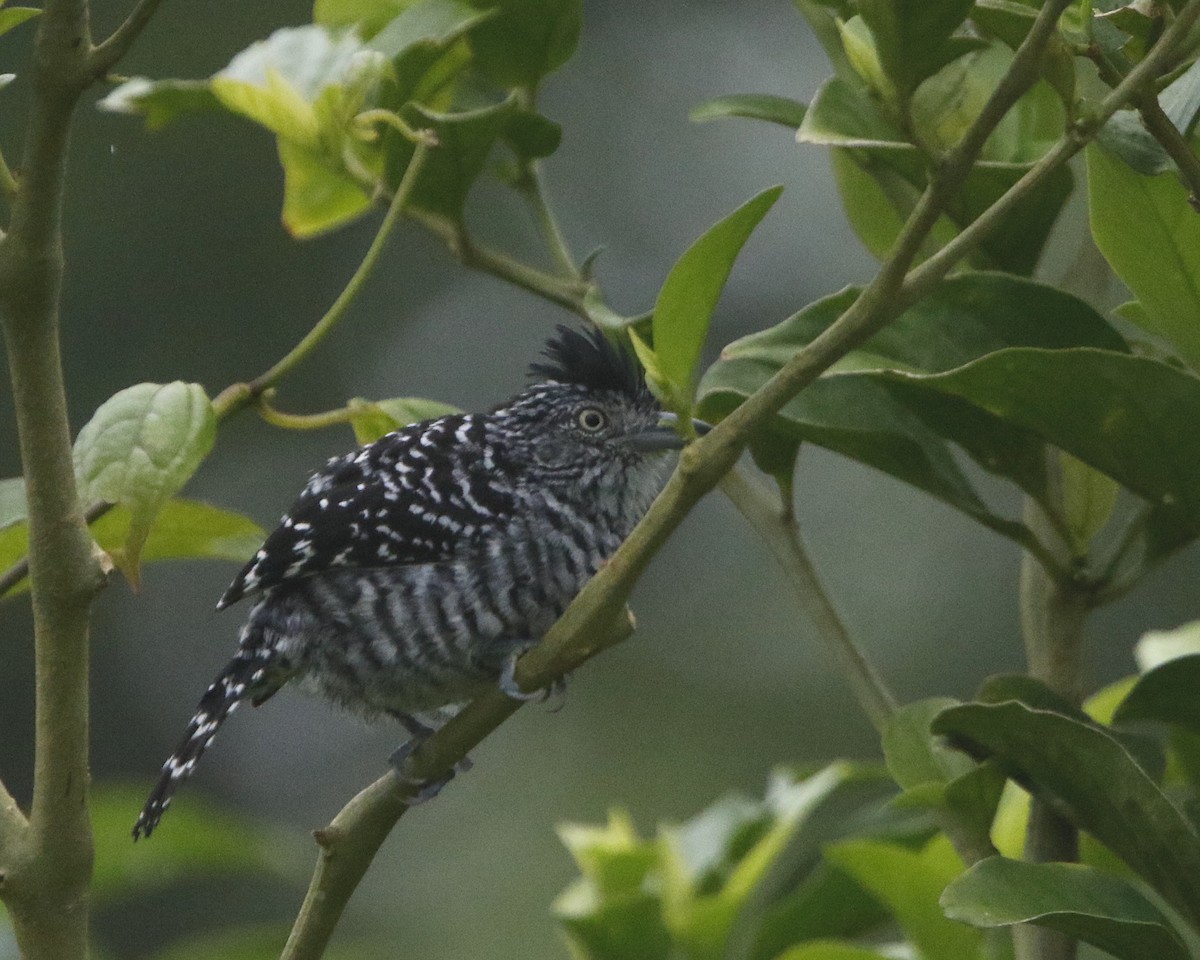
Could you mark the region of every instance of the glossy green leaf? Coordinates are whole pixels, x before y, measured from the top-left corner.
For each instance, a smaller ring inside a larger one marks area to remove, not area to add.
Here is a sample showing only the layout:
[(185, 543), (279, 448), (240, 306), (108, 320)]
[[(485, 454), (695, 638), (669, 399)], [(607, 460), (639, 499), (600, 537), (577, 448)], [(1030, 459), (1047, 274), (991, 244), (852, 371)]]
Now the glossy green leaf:
[(724, 95), (692, 108), (688, 117), (694, 122), (703, 122), (734, 117), (763, 120), (781, 125), (794, 130), (800, 126), (806, 113), (806, 107), (803, 103), (784, 97), (762, 94)]
[(738, 254), (754, 229), (782, 193), (782, 187), (774, 187), (760, 193), (706, 231), (674, 264), (658, 294), (653, 315), (653, 346), (662, 375), (675, 402), (670, 406), (682, 415), (690, 411), (697, 368), (713, 312)]
[(806, 21), (828, 57), (834, 69), (835, 75), (841, 79), (855, 82), (858, 78), (845, 53), (838, 28), (839, 22), (848, 20), (855, 12), (848, 0), (843, 0), (837, 3), (830, 3), (823, 0), (793, 0), (793, 4)]
[(1093, 236), (1108, 262), (1144, 308), (1149, 331), (1168, 340), (1194, 370), (1200, 370), (1200, 218), (1187, 201), (1187, 191), (1172, 174), (1146, 178), (1097, 147), (1087, 149), (1090, 212)]
[[(931, 375), (919, 371), (950, 370), (1015, 344), (1035, 344), (1058, 349), (1081, 343), (1123, 350), (1123, 341), (1093, 309), (1077, 299), (1048, 287), (1000, 274), (969, 274), (951, 279), (838, 364), (782, 409), (759, 439), (779, 443), (807, 440), (860, 460), (925, 491), (1008, 536), (1021, 540), (1024, 529), (988, 511), (961, 469), (951, 445), (957, 445), (988, 470), (1007, 477), (1035, 496), (1044, 497), (1046, 484), (1042, 438), (1030, 430), (998, 418), (986, 409), (956, 397), (945, 404), (917, 386)], [(715, 422), (761, 385), (851, 305), (858, 291), (851, 289), (816, 302), (779, 325), (729, 344), (701, 381), (699, 415)], [(1046, 394), (1055, 376), (1039, 388)], [(885, 371), (913, 371), (908, 377)]]
[(1037, 16), (1036, 8), (1015, 0), (975, 0), (971, 16), (974, 23), (986, 33), (995, 37), (1014, 49), (1023, 42)]
[(151, 81), (137, 76), (122, 83), (96, 104), (98, 108), (110, 112), (144, 116), (148, 130), (157, 130), (186, 114), (224, 111), (225, 107), (213, 92), (208, 81), (172, 80)]
[(498, 13), (470, 35), (470, 43), (477, 66), (489, 79), (503, 87), (535, 87), (542, 78), (560, 68), (573, 54), (578, 43), (582, 22), (582, 0), (477, 0), (477, 6), (495, 9)]
[(351, 411), (351, 424), (358, 444), (370, 444), (385, 435), (410, 424), (454, 413), (461, 412), (456, 407), (436, 401), (413, 397), (407, 397), (373, 401), (368, 401), (357, 397), (347, 404)]
[(130, 838), (131, 826), (146, 796), (144, 787), (105, 785), (94, 790), (90, 805), (96, 854), (91, 893), (96, 903), (108, 904), (148, 889), (161, 889), (170, 883), (201, 876), (259, 873), (286, 877), (289, 868), (304, 852), (301, 846), (289, 849), (288, 843), (214, 808), (195, 796), (172, 810), (171, 824), (155, 833), (153, 842), (135, 845)]
[(948, 917), (980, 927), (1000, 927), (1024, 922), (1046, 927), (1100, 948), (1118, 960), (1187, 960), (1189, 953), (1164, 914), (1130, 881), (1078, 864), (1052, 863), (1036, 864), (994, 857), (981, 861), (947, 887), (941, 901)]
[(17, 6), (0, 9), (0, 37), (21, 24), (41, 13), (40, 8), (22, 7)]
[(1142, 720), (1149, 720), (1178, 725), (1194, 732), (1200, 732), (1200, 654), (1193, 654), (1168, 661), (1148, 672), (1141, 678), (1117, 710), (1113, 720), (1118, 723)]
[[(1192, 467), (1200, 457), (1200, 438), (1192, 427), (1200, 415), (1200, 378), (1157, 361), (1104, 350), (1084, 348), (1054, 350), (1015, 348), (998, 351), (950, 372), (920, 377), (920, 387), (960, 397), (1012, 425), (1035, 433), (1154, 502), (1176, 507), (1192, 535), (1200, 528), (1200, 480)], [(902, 373), (887, 373), (888, 377), (914, 386), (917, 379)]]
[(911, 92), (924, 80), (973, 47), (950, 35), (962, 24), (971, 9), (973, 0), (860, 0), (859, 9), (876, 40), (881, 60), (890, 78), (902, 91)]
[(900, 129), (887, 119), (865, 89), (839, 77), (834, 77), (825, 82), (818, 90), (797, 131), (798, 142), (827, 146), (874, 148), (902, 151), (916, 157), (916, 150), (905, 139)]
[(136, 585), (139, 555), (157, 515), (169, 499), (182, 488), (211, 449), (216, 437), (216, 418), (207, 395), (201, 386), (178, 381), (165, 385), (146, 383), (127, 388), (105, 401), (79, 433), (74, 450), (75, 466), (80, 488), (80, 497), (84, 502), (105, 501), (128, 507), (131, 517), (127, 538), (113, 559)]
[(965, 960), (978, 956), (982, 939), (979, 931), (948, 919), (939, 905), (939, 898), (948, 883), (962, 871), (962, 865), (944, 839), (939, 836), (919, 852), (889, 843), (866, 840), (851, 840), (836, 844), (827, 849), (825, 857), (853, 876), (861, 885), (887, 906), (901, 928), (926, 960)]
[(882, 954), (850, 943), (828, 940), (807, 943), (790, 949), (778, 956), (777, 960), (887, 960)]
[(977, 756), (997, 756), (1013, 776), (1067, 818), (1110, 848), (1192, 923), (1200, 922), (1200, 836), (1114, 736), (1092, 724), (1011, 701), (993, 705), (969, 704), (947, 710), (934, 720), (933, 731), (948, 736)]

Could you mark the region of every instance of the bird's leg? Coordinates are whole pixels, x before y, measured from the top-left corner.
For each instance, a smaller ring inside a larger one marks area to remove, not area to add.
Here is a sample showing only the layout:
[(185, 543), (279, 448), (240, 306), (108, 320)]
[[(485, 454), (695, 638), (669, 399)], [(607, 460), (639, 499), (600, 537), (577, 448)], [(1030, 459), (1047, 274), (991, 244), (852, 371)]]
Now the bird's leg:
[(499, 680), (499, 687), (506, 696), (524, 702), (539, 699), (544, 702), (554, 699), (555, 703), (551, 709), (556, 711), (561, 708), (565, 699), (566, 685), (566, 676), (556, 677), (546, 688), (527, 692), (521, 689), (515, 681), (515, 672), (517, 660), (537, 643), (531, 642), (522, 645), (509, 652), (504, 659)]
[(430, 780), (423, 780), (412, 777), (408, 770), (408, 760), (417, 748), (436, 732), (437, 728), (424, 723), (414, 715), (398, 711), (389, 711), (393, 717), (399, 721), (411, 735), (409, 740), (399, 746), (390, 756), (389, 763), (398, 779), (407, 786), (414, 788), (414, 792), (409, 801), (409, 806), (415, 806), (434, 798), (458, 772), (465, 772), (471, 768), (472, 762), (469, 757), (464, 757), (449, 771), (441, 777)]

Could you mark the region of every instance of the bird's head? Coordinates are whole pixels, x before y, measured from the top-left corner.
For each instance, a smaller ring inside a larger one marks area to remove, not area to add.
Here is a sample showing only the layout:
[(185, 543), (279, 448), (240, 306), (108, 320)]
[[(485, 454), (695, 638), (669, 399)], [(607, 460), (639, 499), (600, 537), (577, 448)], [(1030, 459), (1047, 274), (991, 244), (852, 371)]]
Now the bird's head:
[(534, 383), (498, 410), (518, 428), (537, 467), (537, 472), (547, 479), (589, 486), (654, 479), (660, 476), (664, 453), (681, 448), (685, 442), (673, 427), (674, 415), (666, 414), (647, 387), (640, 367), (630, 353), (615, 346), (598, 330), (579, 331), (560, 325), (543, 350), (544, 360), (532, 364), (529, 371)]

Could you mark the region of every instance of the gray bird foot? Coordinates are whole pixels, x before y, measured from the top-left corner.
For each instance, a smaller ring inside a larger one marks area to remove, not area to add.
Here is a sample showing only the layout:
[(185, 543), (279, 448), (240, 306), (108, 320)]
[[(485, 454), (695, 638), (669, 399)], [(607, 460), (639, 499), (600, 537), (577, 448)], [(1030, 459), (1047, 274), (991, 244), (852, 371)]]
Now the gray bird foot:
[(499, 688), (507, 696), (512, 699), (524, 702), (546, 697), (546, 690), (523, 691), (518, 685), (515, 678), (516, 661), (530, 648), (526, 647), (514, 651), (507, 655), (504, 661), (499, 680)]
[(558, 677), (547, 687), (532, 691), (524, 691), (516, 684), (515, 671), (517, 659), (530, 648), (525, 648), (510, 653), (505, 659), (499, 681), (501, 691), (510, 698), (524, 702), (539, 700), (543, 702), (554, 701), (550, 708), (554, 713), (564, 706), (567, 683), (565, 675)]
[(417, 806), (437, 796), (446, 785), (460, 772), (466, 773), (474, 765), (469, 757), (463, 757), (452, 769), (442, 776), (431, 780), (425, 780), (412, 777), (408, 769), (408, 762), (412, 754), (429, 735), (415, 736), (396, 749), (389, 758), (389, 763), (398, 779), (406, 786), (414, 790), (408, 801), (408, 806)]

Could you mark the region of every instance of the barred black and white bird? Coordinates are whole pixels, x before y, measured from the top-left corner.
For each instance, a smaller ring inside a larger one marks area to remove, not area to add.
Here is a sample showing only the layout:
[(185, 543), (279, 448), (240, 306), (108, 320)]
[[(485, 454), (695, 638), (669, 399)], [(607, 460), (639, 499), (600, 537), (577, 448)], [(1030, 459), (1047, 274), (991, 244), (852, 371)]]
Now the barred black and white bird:
[(238, 652), (205, 692), (179, 746), (168, 760), (133, 829), (134, 839), (152, 834), (178, 785), (189, 775), (229, 714), (245, 699), (258, 706), (293, 679), (370, 718), (386, 714), (400, 721), (415, 741), (427, 735), (489, 683), (521, 698), (511, 674), (518, 656), (539, 640), (640, 519), (662, 482), (664, 453), (683, 444), (648, 390), (636, 362), (597, 331), (582, 333), (560, 326), (530, 370), (535, 383), (489, 413), (452, 415), (408, 426), (330, 462), (310, 479), (297, 501), (220, 599), (218, 610), (250, 596), (257, 597), (240, 632)]

